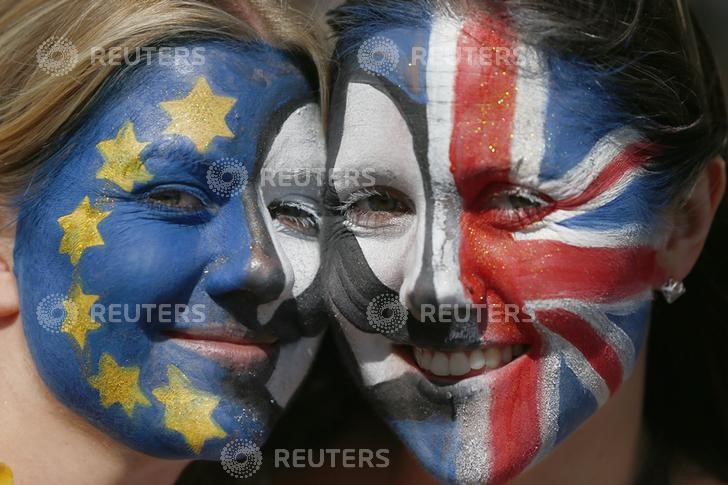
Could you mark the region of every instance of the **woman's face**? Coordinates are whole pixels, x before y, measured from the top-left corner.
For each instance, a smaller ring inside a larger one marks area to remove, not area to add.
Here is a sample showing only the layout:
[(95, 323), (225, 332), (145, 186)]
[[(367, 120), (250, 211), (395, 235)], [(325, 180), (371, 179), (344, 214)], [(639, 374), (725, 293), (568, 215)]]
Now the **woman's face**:
[(480, 13), (455, 22), (424, 12), (413, 22), (389, 25), (350, 42), (333, 101), (329, 166), (337, 171), (368, 170), (375, 180), (371, 185), (332, 184), (329, 195), (335, 208), (327, 229), (324, 280), (349, 353), (368, 394), (389, 423), (431, 472), (443, 480), (463, 482), (503, 482), (545, 455), (602, 405), (630, 374), (646, 336), (652, 286), (662, 278), (655, 261), (658, 193), (641, 167), (649, 149), (616, 111), (598, 77), (583, 66), (519, 44), (505, 22)]
[(322, 169), (324, 160), (318, 108), (311, 87), (294, 58), (263, 45), (210, 42), (184, 46), (193, 56), (158, 59), (129, 71), (104, 88), (99, 100), (59, 150), (45, 165), (47, 182), (39, 196), (21, 206), (14, 259), (25, 331), (35, 364), (47, 385), (63, 403), (121, 442), (140, 451), (162, 457), (219, 459), (221, 448), (233, 439), (245, 439), (260, 445), (308, 369), (319, 342), (323, 321), (316, 315), (318, 275), (318, 188), (313, 184), (276, 183), (274, 173)]

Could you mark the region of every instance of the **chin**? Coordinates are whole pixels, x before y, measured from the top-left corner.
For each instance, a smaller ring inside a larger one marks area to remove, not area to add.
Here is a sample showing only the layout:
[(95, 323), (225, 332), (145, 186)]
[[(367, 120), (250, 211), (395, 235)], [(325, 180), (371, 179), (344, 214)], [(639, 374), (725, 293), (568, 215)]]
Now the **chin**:
[(536, 324), (537, 333), (526, 342), (490, 342), (479, 347), (452, 351), (423, 348), (391, 341), (380, 334), (366, 333), (347, 322), (341, 322), (341, 344), (348, 350), (347, 354), (366, 395), (381, 416), (429, 472), (439, 480), (452, 483), (505, 483), (542, 459), (600, 407), (619, 385), (603, 378), (610, 371), (594, 362), (605, 349), (595, 349), (595, 355), (585, 356), (546, 328)]

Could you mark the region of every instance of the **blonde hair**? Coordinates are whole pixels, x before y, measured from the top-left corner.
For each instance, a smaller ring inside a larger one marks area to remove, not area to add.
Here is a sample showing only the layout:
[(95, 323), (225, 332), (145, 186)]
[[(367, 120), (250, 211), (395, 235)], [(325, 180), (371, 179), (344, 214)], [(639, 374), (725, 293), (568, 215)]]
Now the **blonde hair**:
[[(38, 166), (43, 163), (53, 142), (76, 118), (116, 67), (91, 61), (93, 53), (112, 48), (134, 50), (180, 35), (209, 35), (262, 40), (280, 48), (297, 51), (307, 55), (318, 65), (321, 87), (326, 86), (325, 59), (317, 30), (293, 12), (284, 12), (279, 2), (268, 0), (252, 0), (246, 4), (230, 1), (207, 2), (186, 0), (0, 0), (0, 158), (0, 203), (6, 205), (25, 190)], [(54, 36), (69, 40), (77, 51), (77, 61), (67, 73), (55, 77), (39, 68), (36, 56), (41, 43)]]

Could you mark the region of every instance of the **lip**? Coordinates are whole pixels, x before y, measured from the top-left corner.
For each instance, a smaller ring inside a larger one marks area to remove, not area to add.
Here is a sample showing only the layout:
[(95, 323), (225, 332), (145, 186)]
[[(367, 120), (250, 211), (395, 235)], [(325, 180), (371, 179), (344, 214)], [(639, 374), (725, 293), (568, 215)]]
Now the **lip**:
[(167, 331), (163, 333), (171, 341), (180, 346), (229, 367), (242, 368), (256, 368), (264, 365), (269, 362), (278, 346), (277, 340), (272, 338), (245, 338), (223, 334), (183, 331)]

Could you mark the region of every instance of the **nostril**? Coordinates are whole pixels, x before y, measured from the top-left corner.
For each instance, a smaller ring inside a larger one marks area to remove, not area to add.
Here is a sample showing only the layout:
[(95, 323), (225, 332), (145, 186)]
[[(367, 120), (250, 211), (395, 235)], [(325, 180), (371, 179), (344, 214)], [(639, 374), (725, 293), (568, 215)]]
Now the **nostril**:
[(222, 262), (209, 270), (207, 285), (207, 290), (210, 296), (224, 298), (228, 295), (235, 295), (235, 299), (245, 300), (249, 304), (262, 304), (278, 299), (285, 290), (286, 286), (286, 275), (280, 261), (275, 253), (271, 254), (259, 246), (253, 246), (249, 252), (229, 256)]

